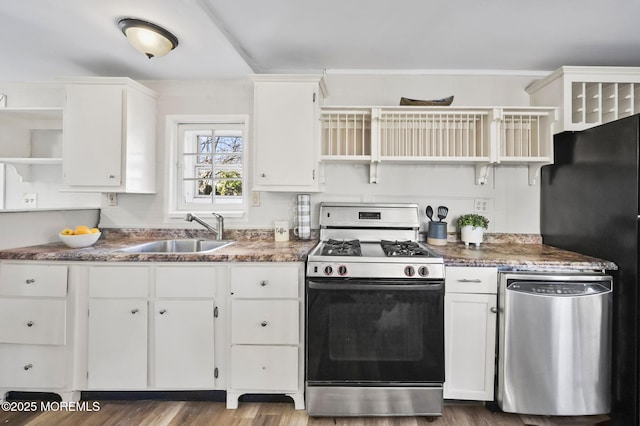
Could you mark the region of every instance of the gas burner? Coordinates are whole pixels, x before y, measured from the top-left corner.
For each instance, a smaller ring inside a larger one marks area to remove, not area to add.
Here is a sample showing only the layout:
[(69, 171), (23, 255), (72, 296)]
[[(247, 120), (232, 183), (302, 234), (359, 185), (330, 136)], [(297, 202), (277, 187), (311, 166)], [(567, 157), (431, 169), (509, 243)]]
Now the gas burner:
[(361, 250), (360, 241), (356, 239), (357, 240), (342, 240), (328, 239), (324, 244), (321, 254), (327, 256), (362, 256)]
[(413, 241), (394, 241), (382, 240), (380, 244), (386, 256), (390, 257), (395, 256), (403, 257), (420, 256), (430, 256), (429, 252), (424, 249), (420, 247), (418, 243)]

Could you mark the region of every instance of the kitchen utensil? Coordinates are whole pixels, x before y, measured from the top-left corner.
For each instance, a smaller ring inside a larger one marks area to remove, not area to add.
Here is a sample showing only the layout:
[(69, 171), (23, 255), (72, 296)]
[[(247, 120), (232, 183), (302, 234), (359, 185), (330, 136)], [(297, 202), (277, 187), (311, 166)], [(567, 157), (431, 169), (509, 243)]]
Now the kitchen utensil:
[(426, 209), (426, 214), (430, 221), (433, 221), (433, 209), (429, 204)]
[(446, 217), (448, 213), (448, 208), (444, 206), (440, 206), (439, 208), (438, 206), (437, 214), (440, 222), (442, 222)]

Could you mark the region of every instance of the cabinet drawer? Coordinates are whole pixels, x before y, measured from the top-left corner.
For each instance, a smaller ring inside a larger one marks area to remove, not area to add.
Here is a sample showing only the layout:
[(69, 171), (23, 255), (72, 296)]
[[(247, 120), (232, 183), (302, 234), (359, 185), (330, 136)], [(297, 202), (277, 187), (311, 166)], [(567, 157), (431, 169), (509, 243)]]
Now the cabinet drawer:
[(156, 270), (156, 296), (176, 298), (185, 297), (192, 297), (213, 298), (215, 295), (215, 268), (209, 267), (192, 266), (180, 267), (169, 267), (159, 266)]
[(54, 297), (64, 297), (67, 292), (67, 265), (38, 265), (16, 264), (2, 263), (0, 266), (0, 295), (13, 296), (31, 296)]
[(15, 389), (22, 388), (60, 388), (65, 386), (66, 367), (65, 346), (39, 346), (17, 345), (0, 345), (0, 377), (2, 377), (2, 387)]
[(106, 266), (98, 266), (89, 268), (89, 297), (148, 297), (148, 292), (149, 271), (147, 267), (107, 266)]
[(299, 302), (295, 300), (272, 301), (266, 300), (233, 300), (232, 305), (231, 325), (232, 331), (232, 344), (292, 344), (297, 345), (299, 341)]
[(261, 346), (241, 345), (231, 347), (231, 378), (230, 382), (231, 388), (238, 389), (274, 391), (298, 390), (298, 347), (284, 346)]
[(497, 268), (485, 267), (447, 267), (445, 271), (446, 280), (445, 287), (447, 293), (476, 293), (493, 294), (497, 293)]
[(295, 266), (283, 266), (281, 267), (239, 267), (231, 269), (231, 292), (235, 297), (252, 298), (298, 298), (299, 269)]
[(9, 343), (37, 344), (48, 345), (64, 345), (66, 340), (66, 302), (62, 300), (16, 299), (0, 299), (0, 342)]

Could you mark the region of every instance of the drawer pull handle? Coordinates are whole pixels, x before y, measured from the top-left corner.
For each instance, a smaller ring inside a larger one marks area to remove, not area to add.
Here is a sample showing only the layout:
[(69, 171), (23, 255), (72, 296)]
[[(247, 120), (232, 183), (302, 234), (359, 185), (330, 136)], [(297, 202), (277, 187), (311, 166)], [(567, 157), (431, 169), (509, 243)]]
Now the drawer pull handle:
[(491, 313), (498, 313), (498, 309), (495, 307), (491, 307), (490, 310)]
[(262, 327), (266, 327), (268, 324), (268, 322), (266, 321), (262, 321), (261, 324)]
[(131, 310), (131, 314), (135, 314), (139, 312), (139, 309), (136, 308)]
[(261, 282), (260, 280), (260, 285), (264, 287), (265, 286), (269, 283), (268, 282), (267, 280), (262, 280)]
[(32, 327), (34, 324), (34, 322), (32, 321), (28, 321), (26, 325), (29, 327)]
[(110, 179), (114, 179), (115, 177), (115, 175), (113, 174), (109, 174), (106, 176)]
[(28, 364), (23, 367), (26, 372), (28, 370), (34, 367), (33, 366), (32, 364)]
[(159, 311), (160, 315), (164, 315), (167, 311), (166, 309), (163, 309)]
[(480, 283), (483, 281), (479, 279), (458, 279), (458, 282), (467, 283)]
[(31, 284), (35, 282), (35, 279), (31, 278), (26, 280), (26, 284)]

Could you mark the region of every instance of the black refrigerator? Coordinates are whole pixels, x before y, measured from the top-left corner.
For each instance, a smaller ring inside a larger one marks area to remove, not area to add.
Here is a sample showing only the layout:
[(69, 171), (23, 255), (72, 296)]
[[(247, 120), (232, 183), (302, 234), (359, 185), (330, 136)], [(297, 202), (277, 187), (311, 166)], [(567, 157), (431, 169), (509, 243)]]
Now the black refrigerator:
[(640, 295), (638, 275), (640, 247), (639, 221), (640, 215), (639, 195), (640, 169), (639, 161), (640, 139), (640, 115), (635, 115), (582, 131), (561, 133), (554, 136), (554, 164), (543, 167), (541, 174), (541, 233), (545, 244), (613, 261), (620, 269), (612, 273), (614, 277), (613, 307), (612, 408), (611, 417), (615, 425), (640, 425), (639, 353), (638, 349), (640, 325), (638, 311)]

